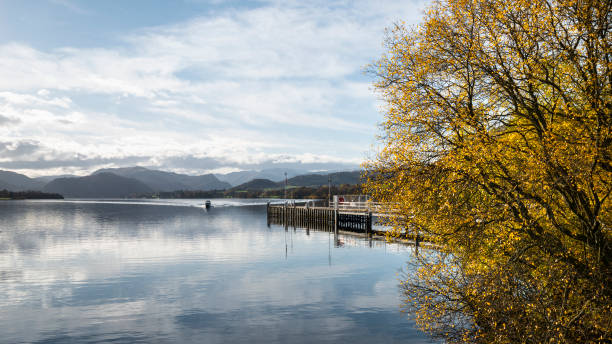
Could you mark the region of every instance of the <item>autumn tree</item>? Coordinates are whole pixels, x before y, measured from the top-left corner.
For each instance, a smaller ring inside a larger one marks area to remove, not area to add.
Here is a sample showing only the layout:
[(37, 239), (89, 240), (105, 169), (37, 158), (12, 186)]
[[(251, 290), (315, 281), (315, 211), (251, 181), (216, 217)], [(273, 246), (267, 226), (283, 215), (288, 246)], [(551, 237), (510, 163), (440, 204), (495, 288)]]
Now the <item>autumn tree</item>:
[(369, 179), (365, 189), (389, 207), (394, 236), (421, 235), (434, 244), (433, 249), (422, 252), (402, 285), (406, 298), (406, 306), (416, 314), (418, 324), (432, 335), (453, 342), (496, 343), (578, 343), (611, 341), (612, 246), (610, 194), (612, 190), (611, 112), (612, 100), (611, 0), (437, 0), (428, 9), (422, 23), (412, 28), (399, 23), (388, 31), (385, 55), (370, 68), (377, 78), (376, 89), (386, 103), (381, 152), (366, 165)]

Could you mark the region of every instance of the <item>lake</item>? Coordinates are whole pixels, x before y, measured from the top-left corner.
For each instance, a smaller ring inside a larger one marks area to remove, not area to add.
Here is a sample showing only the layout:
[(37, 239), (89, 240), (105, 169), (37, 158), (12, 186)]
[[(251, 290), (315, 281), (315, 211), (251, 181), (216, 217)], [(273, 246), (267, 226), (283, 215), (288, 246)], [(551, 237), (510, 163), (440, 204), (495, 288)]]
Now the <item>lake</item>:
[(75, 200), (53, 201), (0, 201), (0, 343), (96, 343), (100, 342), (185, 343), (427, 343), (426, 337), (415, 328), (414, 321), (400, 311), (399, 272), (414, 255), (411, 247), (341, 235), (335, 243), (333, 233), (266, 225), (265, 200), (225, 200), (212, 200), (214, 207), (208, 211), (202, 207), (204, 200)]

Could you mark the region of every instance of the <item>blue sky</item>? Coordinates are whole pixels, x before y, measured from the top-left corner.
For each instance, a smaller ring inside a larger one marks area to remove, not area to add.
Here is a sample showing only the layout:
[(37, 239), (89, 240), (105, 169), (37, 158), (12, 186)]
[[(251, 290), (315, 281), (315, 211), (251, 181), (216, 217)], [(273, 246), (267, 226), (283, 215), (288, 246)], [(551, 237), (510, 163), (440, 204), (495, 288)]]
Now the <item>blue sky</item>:
[(418, 1), (227, 1), (203, 0), (165, 1), (134, 0), (128, 1), (22, 0), (0, 2), (0, 169), (14, 170), (32, 176), (69, 173), (85, 174), (99, 168), (138, 165), (192, 174), (269, 168), (307, 166), (311, 169), (339, 169), (355, 167), (373, 153), (382, 106), (371, 86), (373, 78), (363, 72), (366, 65), (376, 60), (383, 52), (384, 30), (395, 22), (417, 23), (425, 3)]

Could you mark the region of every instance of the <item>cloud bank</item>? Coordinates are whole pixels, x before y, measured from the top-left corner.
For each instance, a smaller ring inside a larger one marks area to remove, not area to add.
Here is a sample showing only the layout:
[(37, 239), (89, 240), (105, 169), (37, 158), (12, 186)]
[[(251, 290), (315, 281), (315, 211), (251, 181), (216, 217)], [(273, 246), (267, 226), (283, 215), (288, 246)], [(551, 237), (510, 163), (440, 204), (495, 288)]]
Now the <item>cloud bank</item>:
[(32, 175), (55, 173), (85, 173), (101, 167), (114, 167), (138, 164), (192, 173), (278, 166), (285, 164), (314, 164), (318, 166), (357, 166), (373, 141), (380, 116), (369, 78), (363, 75), (363, 67), (380, 55), (384, 28), (401, 19), (416, 20), (420, 15), (420, 2), (398, 3), (394, 1), (318, 2), (290, 2), (263, 2), (258, 6), (247, 8), (226, 7), (181, 22), (125, 32), (114, 46), (96, 47), (64, 46), (44, 50), (26, 42), (5, 42), (0, 45), (0, 168), (13, 169)]

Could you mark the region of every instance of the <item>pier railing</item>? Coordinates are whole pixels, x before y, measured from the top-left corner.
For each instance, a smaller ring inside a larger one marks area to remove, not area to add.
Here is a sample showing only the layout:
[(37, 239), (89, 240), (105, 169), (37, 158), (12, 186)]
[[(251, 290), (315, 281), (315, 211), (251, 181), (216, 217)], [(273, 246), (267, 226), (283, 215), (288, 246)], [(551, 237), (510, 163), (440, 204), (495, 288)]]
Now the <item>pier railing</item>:
[[(368, 199), (354, 199), (335, 196), (332, 202), (322, 201), (288, 201), (278, 204), (272, 204), (268, 203), (267, 208), (268, 225), (273, 224), (284, 225), (286, 230), (289, 227), (297, 227), (316, 230), (329, 231), (338, 234), (339, 230), (344, 231), (362, 233), (369, 237), (373, 235), (386, 236), (386, 229), (378, 227), (373, 230), (373, 222), (385, 225), (384, 219), (390, 216), (398, 216), (409, 221), (410, 215), (399, 215), (391, 208), (396, 208), (394, 204), (380, 203), (373, 202)], [(418, 248), (420, 242), (432, 240), (419, 233), (403, 239), (413, 240)]]
[(268, 204), (267, 211), (268, 223), (297, 227), (310, 228), (330, 231), (347, 230), (357, 232), (363, 232), (367, 234), (372, 232), (372, 222), (373, 216), (372, 212), (365, 209), (342, 209), (330, 207), (312, 206), (308, 204), (291, 203), (287, 203), (281, 204)]
[(373, 202), (368, 195), (335, 195), (331, 201), (329, 205), (331, 208), (338, 209), (343, 211), (360, 212), (371, 212), (378, 216), (386, 213), (387, 212), (385, 204), (377, 202)]

